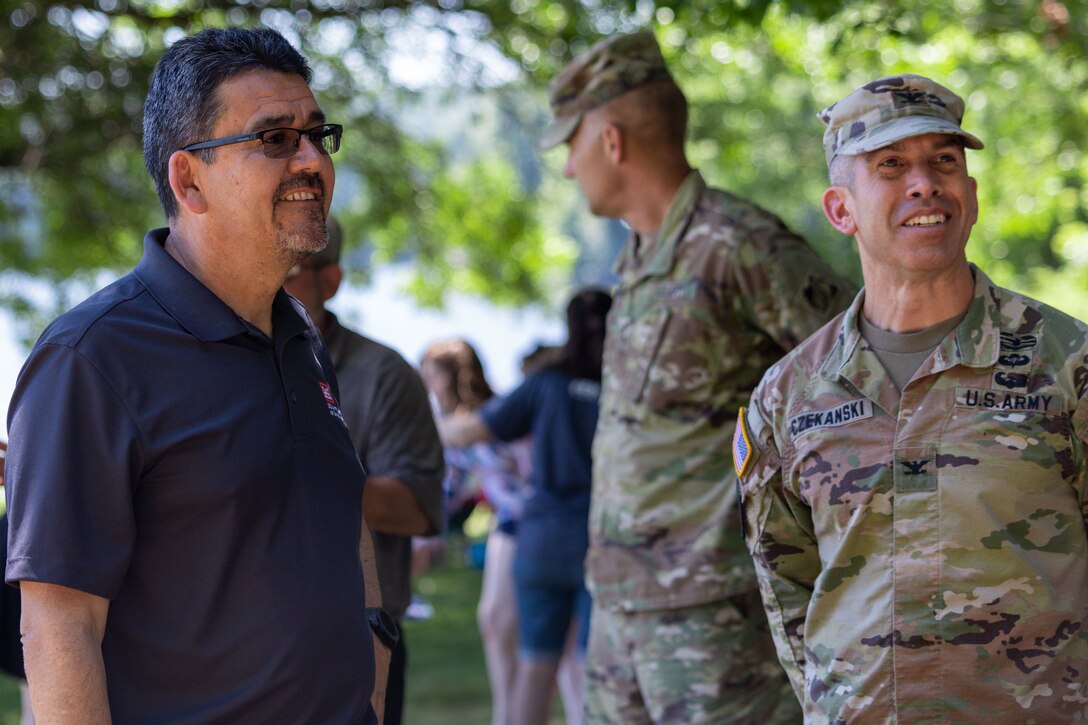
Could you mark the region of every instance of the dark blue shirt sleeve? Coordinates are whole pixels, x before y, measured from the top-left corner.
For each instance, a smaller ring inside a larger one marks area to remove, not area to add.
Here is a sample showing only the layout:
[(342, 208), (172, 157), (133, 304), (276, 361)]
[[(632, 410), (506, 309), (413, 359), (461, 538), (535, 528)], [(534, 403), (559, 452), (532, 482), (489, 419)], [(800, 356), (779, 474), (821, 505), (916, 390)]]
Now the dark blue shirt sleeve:
[(535, 374), (527, 377), (520, 386), (507, 397), (490, 399), (482, 408), (480, 412), (484, 422), (495, 437), (501, 441), (508, 442), (524, 437), (532, 432), (533, 418), (537, 406), (538, 378)]
[(6, 579), (9, 583), (25, 580), (63, 585), (109, 599), (116, 595), (131, 560), (136, 540), (132, 488), (143, 466), (139, 433), (126, 407), (110, 382), (82, 355), (66, 345), (42, 344), (33, 352), (20, 374), (9, 410), (9, 450), (6, 469), (6, 492), (10, 529)]

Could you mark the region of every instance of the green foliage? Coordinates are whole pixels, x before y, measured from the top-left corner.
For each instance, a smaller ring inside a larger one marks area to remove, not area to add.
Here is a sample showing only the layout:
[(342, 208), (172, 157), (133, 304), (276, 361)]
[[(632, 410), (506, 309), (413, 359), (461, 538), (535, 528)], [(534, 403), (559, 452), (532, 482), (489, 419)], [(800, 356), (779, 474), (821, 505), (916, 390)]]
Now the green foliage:
[[(562, 151), (541, 160), (531, 145), (548, 117), (542, 88), (560, 67), (603, 35), (653, 25), (678, 80), (692, 101), (690, 155), (711, 181), (776, 209), (844, 272), (858, 273), (853, 244), (832, 232), (818, 208), (825, 175), (816, 111), (872, 77), (910, 70), (935, 77), (968, 98), (966, 125), (988, 144), (969, 158), (979, 185), (981, 213), (968, 253), (998, 280), (1067, 308), (1084, 309), (1083, 263), (1077, 253), (1088, 217), (1085, 146), (1088, 129), (1088, 0), (955, 0), (935, 4), (927, 0), (725, 0), (711, 3), (691, 0), (324, 0), (302, 3), (293, 0), (100, 0), (88, 7), (0, 1), (0, 265), (60, 280), (79, 270), (133, 265), (144, 232), (163, 220), (139, 158), (141, 106), (153, 64), (168, 43), (206, 25), (263, 23), (283, 31), (315, 64), (315, 90), (330, 117), (347, 125), (335, 208), (379, 261), (412, 255), (419, 267), (410, 291), (428, 303), (439, 304), (447, 288), (482, 294), (504, 304), (556, 299), (574, 272), (575, 243), (582, 256), (577, 275), (599, 278), (607, 268), (603, 226), (587, 220), (573, 184), (559, 178)], [(414, 63), (449, 93), (438, 102), (401, 68)], [(498, 109), (501, 118), (461, 117), (458, 107)], [(583, 267), (586, 258), (598, 263), (592, 274)]]
[[(438, 174), (432, 183), (433, 208), (416, 249), (428, 264), (418, 267), (411, 289), (424, 303), (440, 304), (442, 291), (452, 288), (491, 298), (498, 303), (521, 305), (546, 296), (547, 284), (554, 271), (565, 271), (573, 262), (577, 252), (574, 244), (560, 237), (545, 239), (543, 231), (535, 224), (535, 203), (522, 190), (509, 165), (489, 157)], [(381, 241), (383, 233), (375, 236)]]
[(695, 26), (691, 9), (660, 25), (659, 33), (680, 82), (693, 102), (691, 155), (715, 182), (765, 203), (786, 217), (843, 271), (858, 272), (853, 244), (830, 229), (817, 205), (827, 183), (816, 111), (874, 77), (912, 71), (936, 78), (968, 99), (964, 125), (987, 143), (986, 150), (969, 153), (969, 163), (979, 183), (980, 217), (967, 253), (1000, 282), (1025, 291), (1066, 310), (1083, 315), (1088, 306), (1088, 291), (1082, 272), (1066, 251), (1088, 242), (1082, 232), (1088, 206), (1083, 184), (1088, 165), (1083, 152), (1088, 131), (1088, 61), (1083, 54), (1085, 3), (1023, 2), (987, 3), (963, 0), (942, 8), (909, 0), (897, 3), (855, 2), (840, 5), (833, 14), (815, 7), (799, 13), (797, 3), (769, 5), (758, 26)]

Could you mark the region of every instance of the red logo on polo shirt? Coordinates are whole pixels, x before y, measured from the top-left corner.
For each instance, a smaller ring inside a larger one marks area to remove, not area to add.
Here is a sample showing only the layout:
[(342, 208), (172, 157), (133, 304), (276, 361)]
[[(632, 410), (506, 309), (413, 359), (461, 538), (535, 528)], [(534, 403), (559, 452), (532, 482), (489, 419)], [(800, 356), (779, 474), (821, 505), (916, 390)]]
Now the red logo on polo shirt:
[(346, 425), (344, 418), (330, 387), (325, 381), (318, 381), (323, 396), (327, 404), (330, 414)]

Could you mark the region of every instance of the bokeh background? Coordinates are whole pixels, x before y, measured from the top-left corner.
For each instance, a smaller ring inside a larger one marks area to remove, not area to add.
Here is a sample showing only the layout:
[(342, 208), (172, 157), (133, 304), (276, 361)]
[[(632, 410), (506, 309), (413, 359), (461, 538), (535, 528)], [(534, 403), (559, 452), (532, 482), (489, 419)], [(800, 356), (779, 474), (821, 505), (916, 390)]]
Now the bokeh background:
[[(544, 86), (560, 67), (604, 35), (652, 27), (692, 108), (688, 153), (709, 181), (772, 208), (816, 246), (839, 271), (860, 279), (853, 242), (834, 233), (818, 205), (826, 180), (817, 111), (873, 77), (903, 72), (928, 74), (967, 98), (966, 128), (985, 141), (987, 149), (969, 154), (969, 166), (979, 182), (981, 214), (968, 254), (997, 281), (1088, 319), (1088, 58), (1088, 0), (463, 0), (400, 2), (392, 0), (97, 0), (93, 3), (0, 0), (0, 414), (4, 413), (19, 362), (48, 320), (138, 262), (145, 231), (165, 223), (141, 160), (141, 109), (152, 67), (164, 48), (188, 33), (211, 25), (266, 25), (280, 30), (312, 61), (314, 89), (330, 120), (346, 125), (333, 208), (345, 226), (350, 283), (331, 306), (348, 323), (394, 347), (415, 363), (428, 341), (461, 335), (478, 345), (499, 391), (516, 384), (518, 358), (537, 342), (560, 342), (559, 309), (577, 285), (610, 283), (612, 262), (627, 232), (621, 223), (589, 217), (574, 184), (562, 178), (563, 150), (540, 154), (534, 145), (549, 117)], [(433, 619), (405, 625), (412, 644), (408, 713), (410, 723), (487, 722), (488, 694), (473, 614), (480, 573), (461, 561), (472, 540), (452, 542), (449, 561), (417, 582), (436, 610)], [(0, 723), (17, 722), (18, 699), (13, 682), (0, 678)]]
[[(760, 0), (436, 0), (412, 3), (383, 0), (243, 0), (211, 3), (200, 0), (101, 0), (85, 4), (2, 0), (0, 16), (0, 270), (0, 303), (15, 311), (32, 337), (40, 320), (69, 305), (102, 270), (121, 270), (137, 261), (144, 231), (164, 222), (142, 165), (139, 142), (142, 105), (150, 72), (163, 47), (208, 24), (267, 25), (282, 31), (312, 60), (316, 72), (314, 88), (330, 118), (347, 126), (334, 205), (348, 229), (358, 283), (382, 266), (400, 262), (412, 268), (399, 290), (426, 305), (441, 305), (454, 290), (512, 307), (539, 304), (553, 311), (576, 284), (607, 281), (612, 259), (625, 234), (620, 224), (589, 218), (572, 184), (561, 178), (563, 151), (539, 154), (534, 143), (549, 117), (543, 86), (567, 60), (605, 34), (652, 27), (692, 105), (690, 155), (711, 181), (775, 209), (846, 273), (857, 274), (852, 242), (833, 233), (817, 207), (825, 180), (817, 110), (877, 75), (909, 71), (931, 75), (967, 98), (966, 126), (988, 144), (969, 159), (980, 186), (981, 216), (969, 255), (998, 280), (1088, 317), (1088, 231), (1085, 138), (1088, 128), (1088, 3), (1083, 0), (916, 0), (890, 1)], [(27, 294), (21, 275), (47, 281), (48, 293)]]

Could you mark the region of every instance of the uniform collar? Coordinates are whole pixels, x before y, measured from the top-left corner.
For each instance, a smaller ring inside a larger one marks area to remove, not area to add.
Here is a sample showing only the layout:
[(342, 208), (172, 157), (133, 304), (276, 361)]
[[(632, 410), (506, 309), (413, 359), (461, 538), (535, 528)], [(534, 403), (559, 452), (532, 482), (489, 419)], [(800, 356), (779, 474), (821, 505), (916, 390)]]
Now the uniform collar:
[[(1000, 349), (1001, 309), (999, 288), (978, 268), (971, 263), (970, 267), (975, 283), (974, 297), (964, 318), (953, 332), (944, 338), (934, 353), (931, 363), (925, 363), (931, 373), (937, 373), (957, 365), (978, 368), (992, 367), (997, 361)], [(884, 386), (879, 383), (886, 375), (873, 374), (871, 366), (876, 359), (869, 351), (863, 340), (858, 322), (866, 293), (863, 287), (843, 316), (838, 333), (838, 339), (820, 369), (821, 377), (830, 380), (845, 379), (887, 410), (897, 406), (898, 394), (893, 385)]]
[(970, 267), (975, 280), (975, 295), (965, 317), (957, 328), (955, 336), (949, 335), (937, 349), (935, 366), (940, 370), (960, 364), (976, 368), (987, 368), (996, 364), (1000, 355), (1000, 339), (1003, 323), (1001, 302), (1003, 298), (1000, 290), (982, 270), (971, 263)]
[[(166, 228), (151, 230), (144, 238), (144, 254), (134, 273), (157, 302), (183, 327), (200, 340), (207, 342), (221, 341), (242, 334), (255, 332), (263, 337), (259, 331), (240, 317), (226, 304), (183, 267), (165, 250), (164, 244), (170, 231)], [(287, 294), (282, 289), (277, 292), (272, 305), (273, 328), (276, 335), (292, 336), (306, 330), (306, 322), (299, 315)]]
[[(691, 170), (681, 183), (676, 192), (655, 239), (632, 233), (614, 267), (614, 273), (621, 278), (626, 270), (634, 270), (639, 278), (667, 275), (672, 270), (677, 245), (687, 229), (699, 200), (707, 186), (698, 170)], [(641, 256), (643, 260), (641, 266), (635, 256), (635, 249), (642, 246)]]

